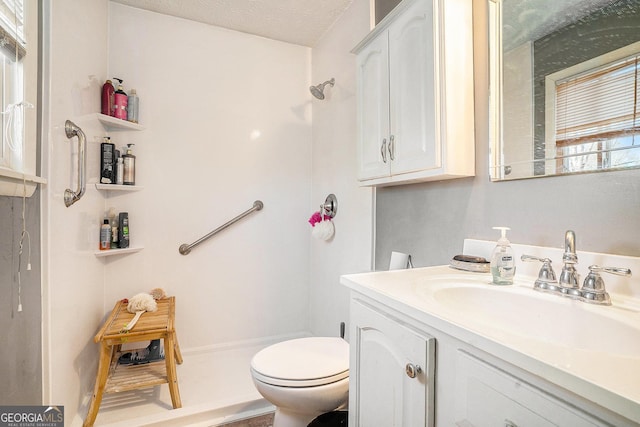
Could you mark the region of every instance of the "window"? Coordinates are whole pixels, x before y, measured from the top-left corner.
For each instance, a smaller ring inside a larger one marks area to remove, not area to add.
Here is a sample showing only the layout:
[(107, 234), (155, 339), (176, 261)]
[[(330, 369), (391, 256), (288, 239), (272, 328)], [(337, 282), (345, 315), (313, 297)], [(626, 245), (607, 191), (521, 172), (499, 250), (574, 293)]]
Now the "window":
[[(0, 133), (0, 166), (14, 170), (23, 172), (25, 168), (25, 109), (34, 107), (36, 90), (29, 90), (29, 95), (34, 98), (29, 102), (26, 97), (25, 78), (25, 67), (27, 51), (27, 32), (25, 28), (25, 13), (23, 0), (0, 0), (0, 105), (2, 129)], [(36, 56), (34, 50), (31, 56)], [(33, 85), (37, 82), (33, 80)]]
[[(557, 173), (575, 172), (608, 168), (619, 168), (640, 165), (640, 117), (640, 46), (636, 43), (613, 54), (608, 54), (558, 73), (566, 76), (555, 75), (547, 77), (547, 84), (551, 83), (554, 91), (553, 124), (552, 129), (557, 161), (555, 167)], [(603, 65), (593, 65), (594, 61), (601, 63), (607, 62)], [(615, 58), (623, 53), (627, 56)]]

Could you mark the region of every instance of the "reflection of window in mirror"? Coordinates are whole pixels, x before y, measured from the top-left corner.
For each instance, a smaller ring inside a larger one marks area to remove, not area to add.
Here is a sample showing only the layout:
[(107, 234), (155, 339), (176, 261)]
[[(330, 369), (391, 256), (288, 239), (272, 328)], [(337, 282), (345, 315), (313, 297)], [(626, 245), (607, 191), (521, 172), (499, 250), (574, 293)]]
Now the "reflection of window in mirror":
[(0, 108), (2, 112), (2, 129), (0, 133), (0, 167), (22, 172), (34, 174), (36, 159), (36, 123), (37, 69), (38, 46), (37, 41), (37, 0), (3, 0), (0, 4)]
[[(548, 95), (555, 95), (555, 85), (551, 82), (578, 76), (639, 52), (639, 48), (632, 47), (640, 41), (640, 33), (637, 29), (640, 23), (640, 0), (619, 0), (607, 3), (584, 15), (578, 15), (575, 20), (533, 41), (534, 139), (534, 175), (544, 175), (602, 169), (612, 157), (607, 154), (584, 155), (579, 152), (593, 150), (611, 143), (596, 144), (592, 141), (580, 147), (566, 141), (560, 143), (566, 147), (561, 151), (573, 157), (564, 161), (556, 161), (556, 136), (554, 127), (549, 128), (552, 102), (546, 99)], [(626, 52), (625, 55), (617, 55), (613, 52)], [(601, 94), (602, 100), (608, 95)]]
[(638, 42), (546, 76), (546, 118), (545, 122), (547, 159), (556, 157), (557, 161), (547, 161), (547, 173), (570, 173), (615, 168), (640, 166), (640, 42)]

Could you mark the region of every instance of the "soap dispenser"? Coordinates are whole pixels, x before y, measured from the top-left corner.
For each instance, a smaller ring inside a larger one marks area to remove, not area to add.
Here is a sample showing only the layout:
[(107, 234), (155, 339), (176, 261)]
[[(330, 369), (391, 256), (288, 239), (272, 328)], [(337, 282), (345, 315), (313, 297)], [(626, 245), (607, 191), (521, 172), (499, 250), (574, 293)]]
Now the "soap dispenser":
[(515, 272), (515, 257), (509, 241), (506, 237), (506, 232), (511, 229), (507, 227), (494, 227), (492, 229), (501, 230), (501, 236), (497, 243), (497, 244), (492, 253), (490, 267), (493, 279), (493, 284), (500, 285), (509, 285), (513, 284), (513, 279)]

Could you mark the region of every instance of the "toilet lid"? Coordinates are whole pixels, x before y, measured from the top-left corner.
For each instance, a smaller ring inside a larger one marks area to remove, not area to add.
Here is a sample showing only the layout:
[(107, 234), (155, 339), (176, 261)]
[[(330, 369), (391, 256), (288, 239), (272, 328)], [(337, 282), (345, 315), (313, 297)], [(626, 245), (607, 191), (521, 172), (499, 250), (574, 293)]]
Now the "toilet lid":
[(251, 361), (251, 369), (255, 379), (268, 384), (293, 387), (307, 387), (332, 383), (348, 377), (349, 371), (349, 344), (341, 338), (327, 337), (312, 337), (286, 341), (272, 345), (258, 352)]

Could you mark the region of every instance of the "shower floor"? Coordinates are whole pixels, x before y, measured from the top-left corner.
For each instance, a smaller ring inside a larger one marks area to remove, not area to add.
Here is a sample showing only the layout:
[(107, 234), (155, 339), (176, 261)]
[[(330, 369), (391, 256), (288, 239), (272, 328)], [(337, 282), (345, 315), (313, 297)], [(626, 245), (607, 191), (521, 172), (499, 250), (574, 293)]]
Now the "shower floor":
[(206, 427), (219, 425), (266, 414), (273, 411), (274, 407), (262, 398), (253, 385), (249, 369), (250, 361), (254, 354), (267, 345), (260, 345), (203, 352), (195, 352), (183, 351), (183, 364), (176, 367), (182, 404), (182, 408), (172, 409), (170, 394), (166, 384), (146, 389), (104, 395), (95, 424), (103, 427), (160, 426), (166, 427), (177, 426)]

